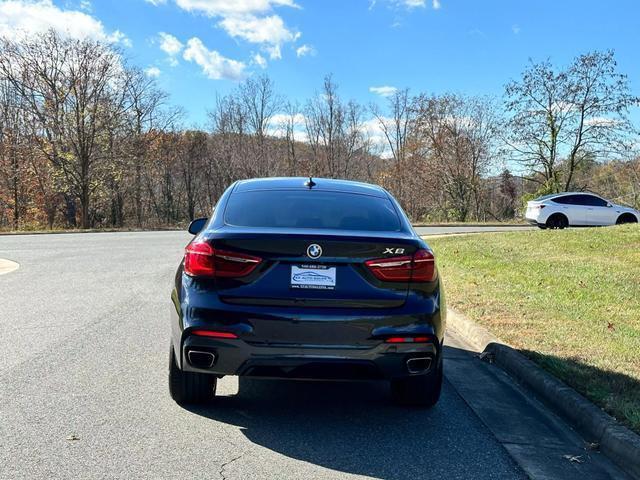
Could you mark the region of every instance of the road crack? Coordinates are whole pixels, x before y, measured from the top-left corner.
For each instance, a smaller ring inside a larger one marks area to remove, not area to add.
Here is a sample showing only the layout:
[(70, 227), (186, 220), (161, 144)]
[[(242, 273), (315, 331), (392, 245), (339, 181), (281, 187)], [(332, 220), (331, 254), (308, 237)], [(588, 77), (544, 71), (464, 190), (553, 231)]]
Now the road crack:
[(221, 465), (218, 473), (222, 479), (223, 480), (227, 480), (227, 478), (225, 474), (225, 470), (229, 465), (238, 460), (242, 458), (247, 452), (243, 452), (237, 456), (226, 462)]

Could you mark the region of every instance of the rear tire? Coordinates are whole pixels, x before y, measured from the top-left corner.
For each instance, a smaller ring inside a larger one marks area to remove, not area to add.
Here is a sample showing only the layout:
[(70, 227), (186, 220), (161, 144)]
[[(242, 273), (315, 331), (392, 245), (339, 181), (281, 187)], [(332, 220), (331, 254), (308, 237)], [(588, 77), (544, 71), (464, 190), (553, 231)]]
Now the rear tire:
[(617, 226), (618, 225), (630, 223), (637, 223), (638, 219), (633, 215), (628, 213), (626, 213), (619, 216), (616, 222)]
[(565, 215), (558, 213), (552, 215), (547, 219), (546, 223), (546, 227), (550, 229), (563, 229), (569, 226), (568, 218)]
[(170, 347), (169, 370), (169, 389), (172, 399), (179, 404), (194, 404), (210, 402), (214, 399), (217, 383), (217, 379), (214, 375), (192, 372), (186, 372), (178, 368), (175, 358), (174, 350), (173, 346)]
[(427, 374), (391, 380), (391, 391), (394, 402), (400, 405), (415, 406), (429, 408), (434, 406), (438, 401), (440, 397), (443, 379), (443, 366), (441, 361), (436, 369)]

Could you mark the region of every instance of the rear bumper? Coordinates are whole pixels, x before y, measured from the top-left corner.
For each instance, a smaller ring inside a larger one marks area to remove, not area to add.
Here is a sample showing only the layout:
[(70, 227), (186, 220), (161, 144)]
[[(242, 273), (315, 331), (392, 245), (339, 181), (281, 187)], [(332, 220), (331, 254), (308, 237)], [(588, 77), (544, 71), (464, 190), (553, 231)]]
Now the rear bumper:
[(540, 222), (537, 221), (540, 220), (540, 216), (539, 212), (534, 215), (531, 214), (527, 212), (524, 217), (527, 222), (531, 224), (536, 225)]
[[(219, 375), (233, 375), (274, 378), (352, 380), (391, 379), (428, 373), (440, 360), (441, 345), (435, 337), (433, 343), (391, 344), (381, 342), (373, 347), (298, 345), (278, 345), (274, 346), (254, 345), (241, 339), (215, 339), (191, 335), (187, 332), (182, 343), (182, 369), (186, 371), (203, 372)], [(207, 352), (213, 354), (213, 365), (209, 366), (193, 362), (194, 356), (189, 352)]]
[[(171, 313), (172, 341), (178, 366), (185, 371), (197, 371), (220, 375), (260, 376), (264, 377), (345, 379), (396, 378), (411, 375), (406, 361), (415, 358), (429, 359), (432, 366), (440, 361), (440, 352), (446, 325), (446, 308), (439, 284), (430, 292), (418, 292), (408, 295), (405, 305), (395, 308), (352, 308), (278, 307), (235, 305), (222, 302), (215, 293), (193, 288), (173, 291)], [(188, 359), (190, 350), (208, 352), (216, 356), (213, 364), (201, 369)], [(433, 342), (419, 343), (385, 343), (384, 339), (394, 336), (405, 337), (428, 336)], [(196, 336), (190, 332), (199, 329), (232, 333), (239, 338), (226, 339)]]

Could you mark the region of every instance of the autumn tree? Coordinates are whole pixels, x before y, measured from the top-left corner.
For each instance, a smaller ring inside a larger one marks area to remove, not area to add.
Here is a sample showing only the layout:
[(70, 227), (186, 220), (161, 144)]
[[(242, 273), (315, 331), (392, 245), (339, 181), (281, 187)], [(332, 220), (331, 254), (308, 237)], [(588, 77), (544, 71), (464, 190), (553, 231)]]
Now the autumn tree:
[(472, 212), (479, 217), (481, 186), (482, 179), (497, 159), (497, 147), (496, 140), (499, 132), (500, 120), (491, 99), (480, 97), (467, 97), (455, 94), (437, 96), (422, 95), (415, 100), (414, 105), (416, 120), (416, 136), (420, 152), (433, 176), (439, 176), (441, 182), (438, 189), (445, 193), (453, 216), (458, 221), (465, 221)]
[(41, 149), (64, 178), (67, 196), (79, 200), (81, 225), (85, 229), (91, 226), (90, 212), (92, 196), (101, 185), (100, 179), (103, 172), (101, 144), (114, 122), (113, 117), (122, 114), (124, 91), (121, 74), (122, 70), (119, 55), (114, 49), (98, 41), (88, 39), (78, 40), (60, 36), (54, 30), (21, 41), (3, 40), (3, 54), (0, 58), (0, 72), (20, 93), (31, 113), (39, 123)]

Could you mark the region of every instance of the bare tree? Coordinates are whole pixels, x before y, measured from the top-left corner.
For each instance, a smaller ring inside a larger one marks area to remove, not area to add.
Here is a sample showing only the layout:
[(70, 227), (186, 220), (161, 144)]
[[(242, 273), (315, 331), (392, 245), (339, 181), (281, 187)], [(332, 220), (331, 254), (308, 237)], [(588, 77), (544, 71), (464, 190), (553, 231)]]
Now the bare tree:
[(183, 187), (186, 203), (187, 216), (190, 222), (195, 218), (198, 194), (202, 182), (200, 166), (205, 163), (207, 156), (207, 138), (205, 132), (195, 131), (187, 131), (182, 134), (181, 142), (182, 144), (181, 155), (182, 159), (178, 167), (182, 175)]
[(395, 179), (394, 190), (399, 197), (403, 199), (403, 177), (401, 173), (406, 162), (407, 156), (407, 144), (411, 130), (412, 113), (411, 102), (408, 89), (402, 89), (394, 92), (388, 99), (388, 106), (389, 116), (385, 116), (377, 105), (372, 104), (370, 109), (377, 121), (380, 128), (383, 133), (393, 161), (395, 169)]
[[(496, 159), (495, 140), (498, 133), (499, 122), (491, 101), (485, 98), (467, 97), (449, 94), (441, 96), (420, 96), (415, 100), (416, 118), (416, 134), (421, 154), (431, 166), (430, 170), (439, 174), (444, 182), (440, 187), (447, 195), (452, 205), (454, 218), (459, 221), (465, 221), (471, 212), (472, 207), (480, 203), (480, 184), (482, 177)], [(479, 208), (475, 209), (478, 217)]]
[(168, 95), (157, 87), (155, 79), (151, 78), (138, 68), (128, 68), (125, 73), (127, 78), (124, 84), (125, 89), (126, 115), (125, 119), (130, 155), (133, 165), (133, 185), (135, 209), (136, 226), (141, 227), (143, 223), (143, 174), (145, 158), (150, 143), (154, 137), (153, 133), (159, 133), (167, 130), (180, 114), (180, 111), (174, 109), (167, 111), (165, 108)]
[(273, 82), (266, 74), (255, 78), (249, 78), (239, 86), (239, 95), (250, 130), (255, 138), (254, 158), (257, 176), (267, 176), (273, 173), (274, 163), (266, 150), (268, 146), (267, 141), (272, 117), (282, 107), (283, 103), (281, 96), (275, 93)]
[(289, 175), (294, 175), (298, 170), (298, 166), (296, 129), (299, 124), (299, 119), (303, 117), (298, 102), (288, 102), (285, 108), (286, 123), (285, 126), (285, 135), (287, 150), (287, 171)]
[(313, 156), (310, 174), (317, 175), (325, 175), (333, 178), (337, 177), (352, 178), (362, 174), (360, 162), (370, 154), (370, 143), (364, 128), (363, 114), (365, 110), (362, 106), (352, 101), (343, 104), (338, 94), (337, 87), (330, 75), (325, 77), (322, 92), (307, 102), (304, 112), (305, 126), (309, 143)]
[(629, 136), (633, 128), (628, 116), (628, 109), (638, 103), (638, 98), (631, 95), (626, 76), (617, 72), (617, 65), (612, 51), (590, 53), (577, 57), (569, 67), (559, 71), (548, 61), (530, 65), (519, 80), (510, 82), (506, 88), (506, 111), (510, 113), (508, 143), (516, 158), (538, 175), (550, 191), (568, 190), (572, 185), (576, 169), (591, 155), (601, 159), (617, 158), (629, 152)]

